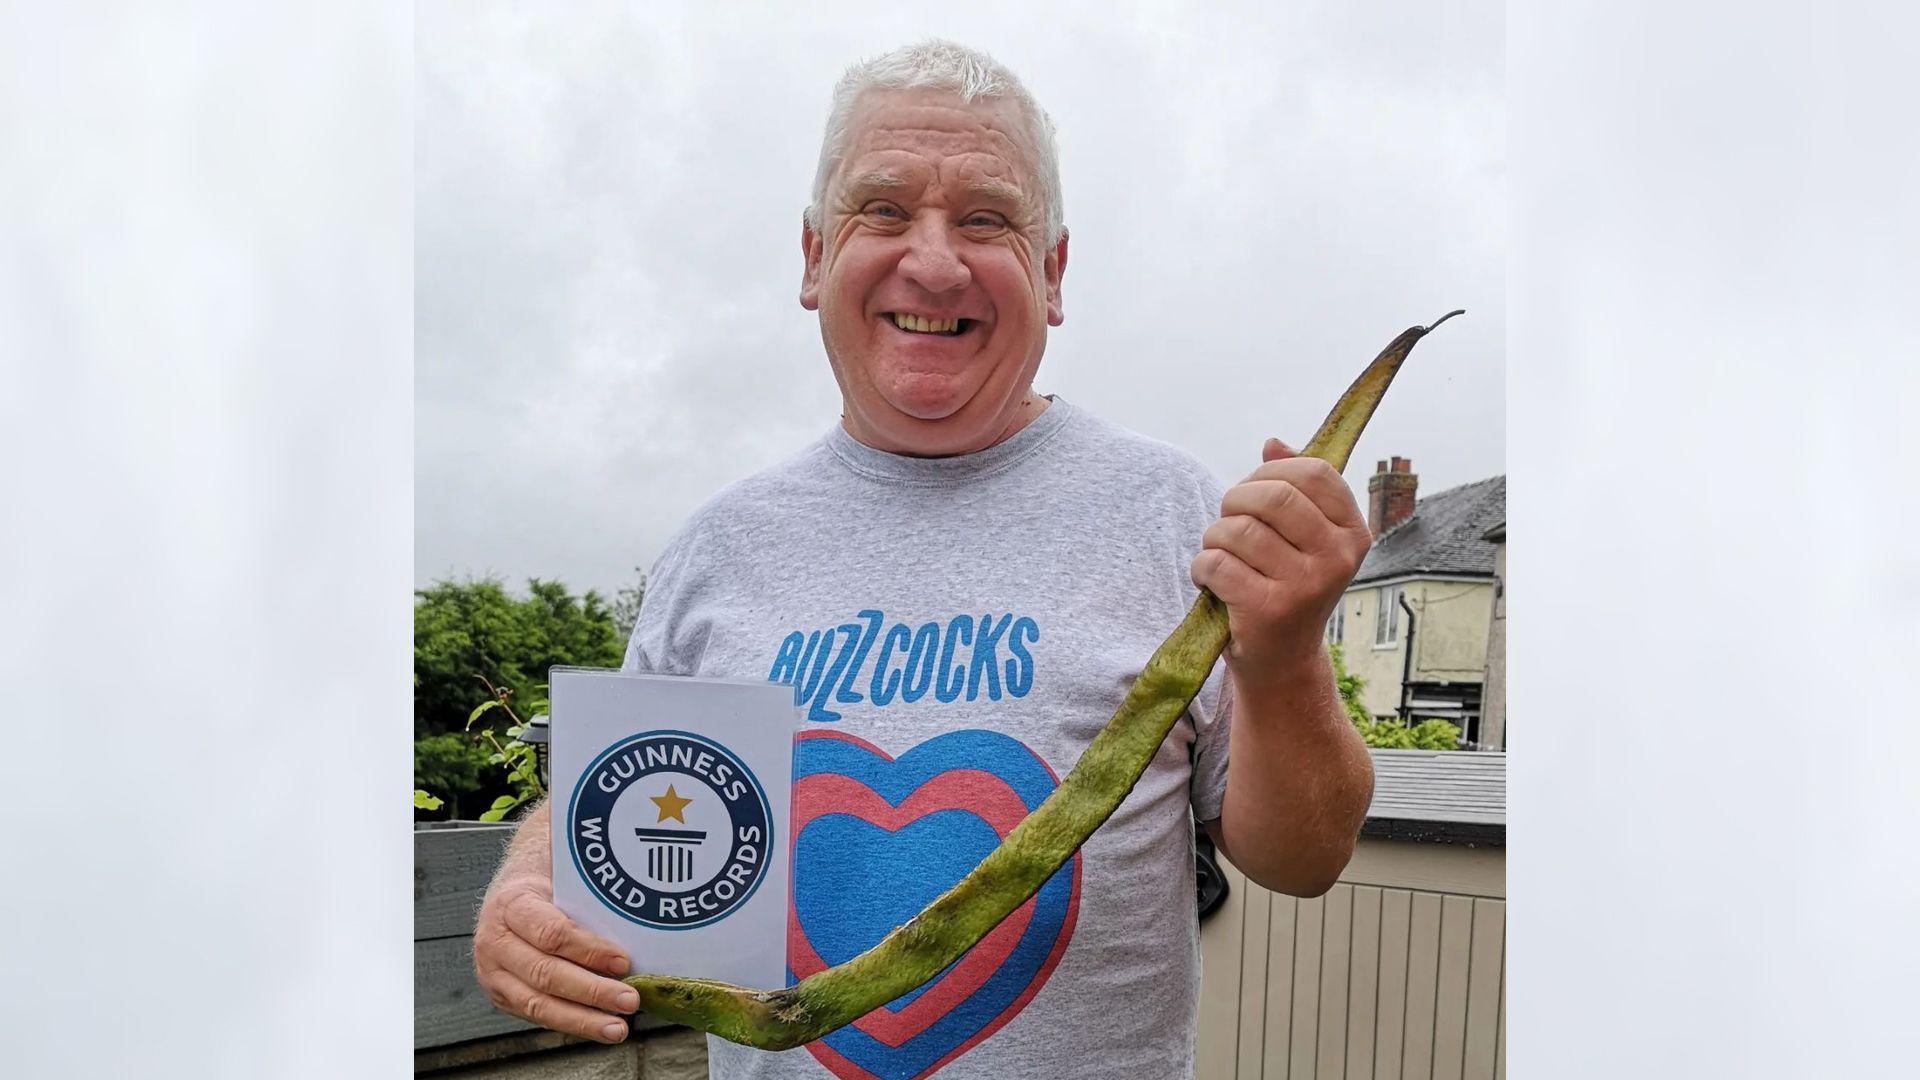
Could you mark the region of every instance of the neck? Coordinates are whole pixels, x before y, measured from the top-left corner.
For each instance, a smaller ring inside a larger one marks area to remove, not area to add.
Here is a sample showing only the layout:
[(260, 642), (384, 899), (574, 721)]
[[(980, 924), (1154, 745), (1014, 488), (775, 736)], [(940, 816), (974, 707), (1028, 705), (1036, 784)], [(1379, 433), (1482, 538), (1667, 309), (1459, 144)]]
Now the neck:
[(1012, 410), (1010, 415), (984, 438), (957, 442), (949, 438), (942, 438), (937, 423), (916, 422), (917, 426), (928, 430), (890, 438), (860, 420), (856, 411), (844, 406), (840, 425), (857, 441), (879, 450), (904, 456), (930, 458), (950, 457), (979, 452), (1005, 441), (1026, 427), (1052, 404), (1049, 399), (1029, 389), (1028, 393)]

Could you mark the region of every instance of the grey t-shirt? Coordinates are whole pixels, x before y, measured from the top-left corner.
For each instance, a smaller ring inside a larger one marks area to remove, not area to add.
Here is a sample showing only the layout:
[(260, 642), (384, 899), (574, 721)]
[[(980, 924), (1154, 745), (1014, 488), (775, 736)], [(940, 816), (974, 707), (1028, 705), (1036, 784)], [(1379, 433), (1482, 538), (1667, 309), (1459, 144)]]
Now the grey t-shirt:
[[(1196, 597), (1188, 567), (1219, 507), (1220, 487), (1196, 459), (1056, 399), (1036, 420), (1004, 442), (975, 454), (933, 460), (893, 455), (860, 444), (839, 427), (789, 461), (725, 489), (693, 515), (655, 565), (626, 659), (630, 669), (790, 682), (806, 716), (795, 749), (793, 906), (789, 924), (789, 978), (797, 979), (858, 954), (965, 874), (1059, 782), (1116, 708), (1135, 675)], [(1226, 781), (1229, 709), (1218, 668), (1124, 804), (1032, 900), (932, 983), (808, 1047), (774, 1055), (711, 1039), (714, 1078), (1114, 1076), (1155, 1080), (1191, 1076), (1199, 959), (1190, 817), (1218, 818)]]

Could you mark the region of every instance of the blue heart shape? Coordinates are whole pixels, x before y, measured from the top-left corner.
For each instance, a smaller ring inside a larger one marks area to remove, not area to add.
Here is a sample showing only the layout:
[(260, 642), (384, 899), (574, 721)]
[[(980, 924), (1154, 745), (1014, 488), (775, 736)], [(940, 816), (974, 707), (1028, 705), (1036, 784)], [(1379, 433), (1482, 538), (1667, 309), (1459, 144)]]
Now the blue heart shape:
[[(992, 826), (968, 807), (939, 807), (891, 831), (850, 814), (821, 807), (802, 826), (794, 847), (794, 911), (805, 939), (827, 964), (839, 963), (865, 950), (972, 869), (999, 841)], [(1078, 899), (1074, 889), (1078, 855), (1037, 892), (1032, 917), (1017, 943), (997, 967), (898, 1046), (890, 1046), (849, 1025), (822, 1040), (832, 1053), (814, 1055), (843, 1078), (874, 1077), (892, 1080), (925, 1075), (1015, 1015), (1050, 972), (1071, 933)], [(795, 747), (795, 780), (827, 773), (857, 781), (896, 808), (933, 778), (957, 769), (985, 772), (1005, 783), (1030, 813), (1057, 786), (1054, 776), (1038, 756), (1017, 740), (988, 730), (943, 733), (890, 761), (879, 749), (849, 739), (841, 732), (804, 734)], [(888, 1005), (901, 1010), (947, 977), (943, 975)]]

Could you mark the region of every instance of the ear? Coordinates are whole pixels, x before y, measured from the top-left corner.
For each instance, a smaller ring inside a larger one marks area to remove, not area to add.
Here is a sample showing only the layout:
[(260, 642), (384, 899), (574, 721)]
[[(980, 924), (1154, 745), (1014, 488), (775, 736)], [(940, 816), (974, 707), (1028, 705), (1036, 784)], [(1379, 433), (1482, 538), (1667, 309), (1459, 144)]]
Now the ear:
[(802, 284), (800, 294), (800, 303), (807, 311), (819, 310), (819, 278), (823, 249), (822, 240), (803, 219), (802, 246), (804, 263)]
[(1043, 263), (1047, 292), (1047, 321), (1050, 326), (1061, 326), (1064, 320), (1061, 287), (1068, 256), (1068, 235), (1064, 227), (1055, 248), (1048, 253)]

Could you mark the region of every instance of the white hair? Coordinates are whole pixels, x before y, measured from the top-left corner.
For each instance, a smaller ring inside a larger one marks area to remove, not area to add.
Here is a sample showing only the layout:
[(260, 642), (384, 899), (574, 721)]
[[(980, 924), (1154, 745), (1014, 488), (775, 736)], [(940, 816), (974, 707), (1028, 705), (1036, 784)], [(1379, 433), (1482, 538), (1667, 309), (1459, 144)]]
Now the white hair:
[(1043, 247), (1051, 249), (1064, 231), (1064, 213), (1053, 122), (1016, 76), (988, 54), (942, 39), (931, 39), (853, 64), (835, 85), (806, 222), (818, 233), (823, 233), (823, 206), (828, 185), (845, 152), (852, 114), (861, 95), (867, 92), (927, 88), (953, 90), (965, 104), (981, 99), (1006, 99), (1014, 103), (1025, 121), (1029, 145), (1035, 156), (1038, 174), (1034, 179), (1044, 212)]

